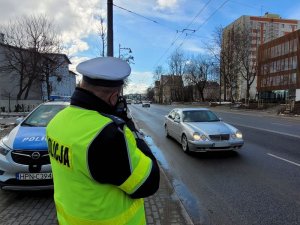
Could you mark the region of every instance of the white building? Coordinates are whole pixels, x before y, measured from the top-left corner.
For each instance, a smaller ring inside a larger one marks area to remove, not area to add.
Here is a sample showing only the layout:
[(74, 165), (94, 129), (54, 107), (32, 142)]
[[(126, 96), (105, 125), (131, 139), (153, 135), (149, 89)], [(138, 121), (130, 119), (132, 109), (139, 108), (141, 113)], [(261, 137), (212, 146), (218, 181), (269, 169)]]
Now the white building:
[[(25, 111), (30, 110), (42, 102), (46, 100), (48, 95), (45, 81), (41, 81), (37, 79), (33, 82), (31, 87), (29, 90), (27, 98), (24, 101), (24, 94), (18, 101), (17, 94), (19, 93), (20, 85), (20, 74), (15, 70), (8, 70), (4, 68), (8, 61), (5, 52), (5, 50), (9, 47), (14, 50), (14, 47), (3, 44), (4, 37), (0, 32), (0, 111), (14, 111), (17, 105), (21, 106)], [(50, 95), (55, 95), (70, 96), (73, 92), (75, 88), (76, 84), (76, 74), (70, 71), (69, 70), (69, 65), (71, 62), (65, 54), (54, 54), (60, 61), (59, 65), (55, 71), (55, 77), (50, 74), (49, 78), (51, 89)], [(15, 47), (16, 51), (20, 51), (19, 49)], [(25, 49), (21, 49), (23, 51), (28, 51)]]

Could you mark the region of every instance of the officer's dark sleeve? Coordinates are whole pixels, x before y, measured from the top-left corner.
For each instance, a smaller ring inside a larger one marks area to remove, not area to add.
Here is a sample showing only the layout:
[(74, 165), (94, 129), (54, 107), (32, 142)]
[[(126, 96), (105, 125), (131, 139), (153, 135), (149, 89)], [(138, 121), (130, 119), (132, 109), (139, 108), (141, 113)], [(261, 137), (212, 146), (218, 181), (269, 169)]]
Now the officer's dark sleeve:
[[(141, 198), (141, 197), (145, 192), (149, 193), (148, 197), (149, 196), (155, 193), (159, 187), (160, 175), (159, 167), (157, 163), (157, 161), (151, 150), (144, 140), (145, 139), (139, 138), (139, 135), (135, 135), (137, 136), (136, 140), (137, 146), (142, 152), (152, 160), (152, 170), (150, 174), (151, 178), (146, 180), (146, 181), (143, 185), (132, 194), (131, 195), (132, 198)], [(134, 133), (138, 132), (138, 131), (134, 122), (131, 118), (126, 121), (126, 126)], [(152, 193), (151, 190), (147, 190), (150, 185), (151, 187), (151, 184), (157, 187), (157, 189), (152, 189)]]
[(157, 163), (157, 161), (155, 157), (152, 153), (150, 149), (143, 139), (138, 138), (136, 139), (137, 145), (137, 147), (147, 156), (152, 159), (152, 169), (150, 174), (147, 180), (133, 193), (131, 195), (132, 198), (140, 198), (149, 196), (153, 194), (157, 191), (159, 187), (160, 175), (159, 167)]
[[(88, 152), (88, 165), (90, 172), (91, 176), (98, 182), (103, 183), (107, 183), (119, 186), (125, 182), (131, 174), (130, 162), (128, 152), (127, 146), (124, 134), (121, 129), (117, 127), (116, 123), (110, 123), (100, 132), (90, 145)], [(150, 173), (147, 178), (139, 188), (133, 194), (133, 198), (134, 197), (139, 198), (146, 197), (154, 193), (158, 189), (159, 177), (159, 172), (158, 167), (156, 161), (151, 164), (153, 165)]]

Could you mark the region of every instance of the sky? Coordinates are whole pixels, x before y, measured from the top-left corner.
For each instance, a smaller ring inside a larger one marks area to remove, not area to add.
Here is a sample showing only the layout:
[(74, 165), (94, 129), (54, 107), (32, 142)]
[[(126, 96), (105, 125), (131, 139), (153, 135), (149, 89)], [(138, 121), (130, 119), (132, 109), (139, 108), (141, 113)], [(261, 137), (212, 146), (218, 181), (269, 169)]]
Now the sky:
[[(300, 0), (294, 0), (192, 0), (113, 0), (113, 28), (114, 56), (118, 57), (119, 53), (125, 57), (131, 56), (135, 58), (131, 66), (132, 70), (129, 81), (124, 93), (144, 93), (147, 88), (153, 86), (154, 82), (153, 74), (156, 67), (161, 66), (168, 71), (168, 62), (170, 55), (179, 49), (189, 56), (203, 55), (207, 53), (206, 44), (211, 42), (216, 27), (228, 25), (243, 15), (262, 16), (267, 12), (278, 14), (283, 18), (300, 20)], [(101, 48), (101, 42), (98, 35), (99, 27), (99, 16), (104, 17), (106, 26), (107, 0), (0, 0), (0, 27), (10, 21), (25, 16), (44, 14), (52, 21), (57, 28), (57, 32), (62, 38), (67, 54), (71, 61), (70, 70), (76, 72), (75, 67), (82, 61), (100, 56)], [(128, 53), (130, 48), (133, 53)]]

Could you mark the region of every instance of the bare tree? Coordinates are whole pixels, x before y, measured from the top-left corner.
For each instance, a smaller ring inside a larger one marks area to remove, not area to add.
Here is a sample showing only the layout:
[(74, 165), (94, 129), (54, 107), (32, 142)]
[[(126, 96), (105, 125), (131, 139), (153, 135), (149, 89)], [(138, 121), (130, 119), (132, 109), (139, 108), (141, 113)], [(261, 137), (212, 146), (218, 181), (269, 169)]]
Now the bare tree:
[(165, 73), (163, 67), (160, 65), (159, 65), (154, 69), (154, 73), (153, 78), (155, 80), (160, 80), (161, 76)]
[(170, 78), (169, 84), (171, 88), (171, 101), (183, 101), (184, 99), (183, 85), (182, 78), (184, 74), (186, 63), (186, 58), (183, 52), (179, 49), (176, 50), (176, 51), (172, 53), (170, 57), (168, 62), (169, 68), (169, 73), (171, 76), (171, 80)]
[(224, 100), (225, 98), (225, 94), (227, 89), (229, 91), (230, 99), (233, 103), (237, 100), (238, 94), (238, 76), (240, 69), (239, 57), (240, 53), (235, 50), (239, 49), (239, 48), (235, 46), (239, 44), (238, 40), (236, 40), (235, 30), (234, 29), (230, 29), (226, 31), (223, 30), (222, 35), (223, 33), (221, 52), (220, 70), (220, 74), (224, 77)]
[(209, 77), (212, 73), (214, 68), (212, 60), (208, 58), (205, 58), (199, 55), (198, 57), (194, 58), (191, 59), (187, 65), (186, 70), (185, 79), (188, 84), (194, 86), (197, 90), (200, 96), (202, 101), (205, 101), (204, 94), (204, 90), (209, 79)]
[(242, 29), (240, 27), (236, 28), (235, 33), (235, 39), (237, 43), (236, 46), (235, 44), (237, 54), (239, 54), (238, 58), (240, 67), (239, 74), (244, 81), (245, 79), (246, 85), (246, 102), (247, 104), (250, 98), (250, 89), (255, 79), (257, 72), (257, 65), (256, 52), (252, 47), (252, 40), (256, 40), (254, 39), (256, 38), (251, 36), (251, 29), (246, 26)]
[(4, 50), (5, 60), (1, 63), (0, 70), (2, 72), (14, 73), (13, 80), (18, 80), (18, 87), (17, 100), (22, 99), (27, 99), (32, 86), (35, 83), (41, 84), (45, 80), (49, 96), (50, 84), (49, 77), (58, 75), (52, 72), (57, 70), (64, 61), (61, 60), (61, 55), (57, 54), (61, 52), (62, 48), (61, 47), (59, 38), (52, 22), (44, 15), (35, 16), (31, 16), (19, 18), (7, 24), (3, 29), (5, 37), (3, 48)]
[(105, 55), (105, 51), (107, 44), (107, 30), (104, 22), (104, 17), (101, 15), (97, 16), (97, 19), (98, 17), (100, 23), (98, 27), (98, 34), (100, 38), (101, 44), (100, 54), (103, 58)]
[(227, 99), (227, 93), (229, 93), (229, 97), (231, 101), (235, 101), (237, 98), (238, 79), (238, 75), (240, 67), (238, 56), (239, 54), (234, 50), (239, 49), (235, 46), (237, 43), (235, 40), (235, 34), (234, 30), (228, 30), (225, 32), (223, 27), (221, 26), (215, 28), (213, 40), (212, 42), (206, 44), (207, 48), (214, 58), (215, 71), (219, 71), (220, 95), (221, 100), (221, 89), (223, 89), (223, 100), (226, 101)]
[(152, 87), (148, 87), (146, 91), (146, 93), (147, 99), (153, 101), (154, 97), (154, 88)]
[(179, 49), (178, 49), (170, 55), (169, 60), (168, 62), (170, 75), (173, 75), (182, 76), (184, 73), (186, 62), (186, 58), (183, 52)]
[(165, 73), (163, 67), (160, 65), (158, 65), (155, 69), (154, 71), (153, 78), (155, 82), (159, 82), (159, 85), (157, 86), (158, 90), (157, 89), (158, 93), (158, 102), (161, 103), (163, 102), (163, 91), (165, 83), (163, 79), (161, 79), (164, 73)]

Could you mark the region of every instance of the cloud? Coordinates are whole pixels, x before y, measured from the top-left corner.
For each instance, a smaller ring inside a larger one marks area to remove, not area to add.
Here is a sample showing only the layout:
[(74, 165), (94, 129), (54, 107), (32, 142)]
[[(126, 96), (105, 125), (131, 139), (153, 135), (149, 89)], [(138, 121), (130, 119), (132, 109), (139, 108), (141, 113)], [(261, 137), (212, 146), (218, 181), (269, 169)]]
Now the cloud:
[(183, 47), (182, 47), (185, 51), (193, 53), (202, 54), (208, 54), (207, 49), (208, 48), (202, 47), (199, 45), (200, 44), (194, 41), (186, 41), (183, 45)]
[(83, 1), (79, 0), (44, 0), (44, 1), (28, 0), (24, 1), (14, 0), (8, 1), (0, 1), (0, 26), (7, 24), (8, 21), (25, 16), (44, 14), (58, 29), (58, 33), (63, 41), (63, 45), (67, 47), (69, 53), (73, 55), (77, 53), (88, 49), (88, 44), (83, 40), (93, 34), (97, 33), (99, 24), (97, 19), (97, 15), (105, 16), (105, 11), (100, 6), (99, 0), (87, 0)]
[(73, 41), (72, 39), (68, 45), (67, 50), (68, 48), (68, 55), (72, 56), (79, 52), (84, 51), (89, 49), (89, 47), (88, 43), (79, 39), (74, 39)]
[(71, 57), (70, 60), (72, 64), (70, 65), (69, 66), (69, 70), (72, 71), (77, 74), (76, 79), (76, 83), (77, 83), (82, 79), (82, 75), (77, 72), (76, 69), (77, 65), (81, 62), (85, 61), (89, 59), (88, 57)]
[(136, 93), (141, 94), (146, 92), (147, 88), (148, 88), (152, 85), (153, 81), (153, 73), (151, 72), (141, 72), (133, 71), (129, 78), (129, 82), (130, 81), (126, 88), (124, 88), (124, 94)]
[(146, 93), (147, 88), (149, 88), (149, 86), (145, 84), (139, 84), (133, 83), (129, 83), (124, 89), (124, 95), (131, 94), (142, 94)]
[(178, 1), (176, 0), (157, 0), (158, 8), (160, 9), (164, 9), (168, 8), (170, 9), (174, 9), (178, 7)]

